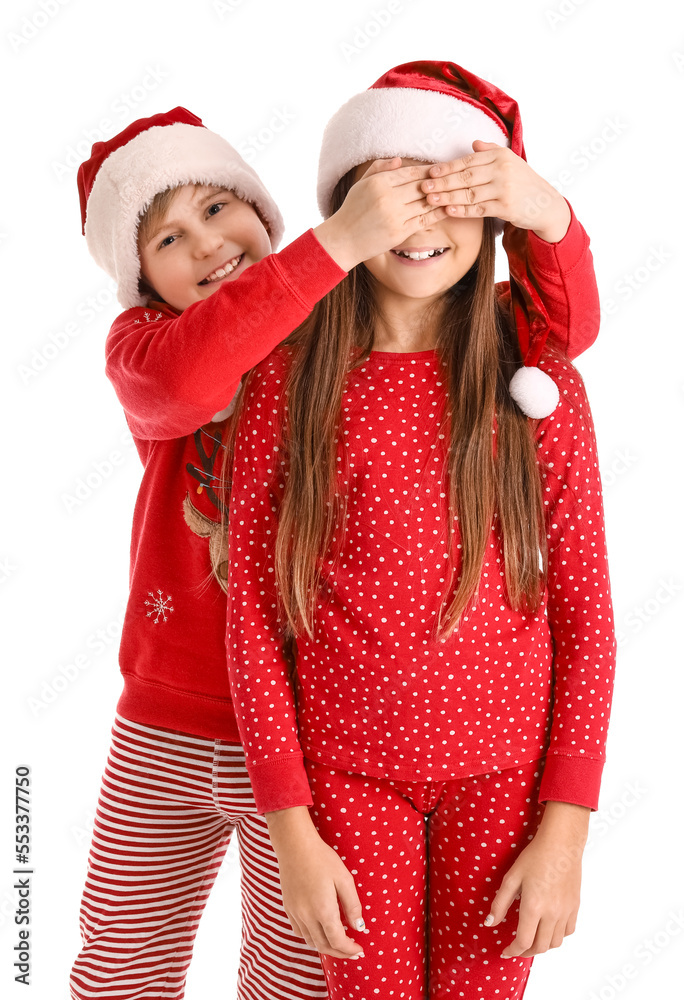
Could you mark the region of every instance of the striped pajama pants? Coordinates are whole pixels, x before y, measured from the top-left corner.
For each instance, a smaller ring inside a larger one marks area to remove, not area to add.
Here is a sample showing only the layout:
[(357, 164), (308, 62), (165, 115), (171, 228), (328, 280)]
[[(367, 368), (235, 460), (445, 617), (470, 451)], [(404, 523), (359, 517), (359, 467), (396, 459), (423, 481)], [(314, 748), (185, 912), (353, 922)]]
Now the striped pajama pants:
[[(328, 997), (319, 955), (294, 934), (283, 909), (277, 864), (264, 817), (257, 814), (241, 745), (138, 724), (117, 716), (112, 732), (112, 743), (97, 809), (85, 888), (81, 904), (82, 947), (71, 972), (71, 996), (76, 999), (140, 1000), (182, 998), (198, 923), (234, 831), (237, 835), (242, 873), (242, 932), (237, 991), (238, 1000), (307, 1000)], [(225, 997), (234, 995), (232, 988), (224, 989)]]

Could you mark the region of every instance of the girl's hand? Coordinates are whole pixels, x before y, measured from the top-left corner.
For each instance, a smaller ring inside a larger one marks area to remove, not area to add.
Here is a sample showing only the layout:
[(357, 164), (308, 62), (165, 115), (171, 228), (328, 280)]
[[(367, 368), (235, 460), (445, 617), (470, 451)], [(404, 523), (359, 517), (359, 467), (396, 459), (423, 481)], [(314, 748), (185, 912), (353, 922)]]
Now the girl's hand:
[(429, 176), (430, 164), (401, 166), (401, 157), (374, 160), (351, 188), (339, 210), (314, 230), (315, 235), (327, 251), (340, 266), (347, 271), (358, 264), (398, 246), (410, 235), (448, 217), (444, 205), (429, 205), (420, 185)]
[(515, 939), (502, 951), (502, 957), (533, 957), (561, 944), (565, 936), (574, 933), (580, 900), (581, 860), (587, 836), (589, 808), (560, 802), (548, 802), (537, 833), (506, 874), (492, 904), (485, 926), (495, 926), (503, 920), (513, 900), (520, 896), (519, 918)]
[(305, 807), (297, 807), (266, 814), (272, 842), (278, 859), (284, 907), (294, 932), (320, 953), (339, 958), (363, 958), (363, 948), (347, 935), (340, 916), (340, 906), (349, 926), (361, 931), (365, 930), (360, 902), (351, 874), (334, 850), (325, 843), (316, 831)]
[(527, 162), (507, 148), (497, 144), (476, 140), (473, 144), (473, 153), (447, 163), (434, 164), (430, 169), (430, 179), (421, 183), (421, 190), (427, 194), (429, 204), (447, 206), (448, 215), (459, 218), (479, 216), (496, 217), (509, 222), (519, 228), (530, 229), (547, 242), (558, 242), (566, 234), (571, 217), (567, 202), (552, 185), (537, 174)]

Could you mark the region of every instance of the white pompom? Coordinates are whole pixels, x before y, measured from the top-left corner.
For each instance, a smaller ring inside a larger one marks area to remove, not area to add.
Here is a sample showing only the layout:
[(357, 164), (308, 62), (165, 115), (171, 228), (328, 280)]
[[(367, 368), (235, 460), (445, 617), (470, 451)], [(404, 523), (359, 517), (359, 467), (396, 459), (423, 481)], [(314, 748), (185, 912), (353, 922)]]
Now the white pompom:
[(511, 380), (509, 388), (512, 397), (525, 414), (529, 417), (536, 419), (542, 419), (550, 415), (558, 405), (560, 397), (558, 387), (550, 376), (537, 367), (522, 367), (515, 374)]

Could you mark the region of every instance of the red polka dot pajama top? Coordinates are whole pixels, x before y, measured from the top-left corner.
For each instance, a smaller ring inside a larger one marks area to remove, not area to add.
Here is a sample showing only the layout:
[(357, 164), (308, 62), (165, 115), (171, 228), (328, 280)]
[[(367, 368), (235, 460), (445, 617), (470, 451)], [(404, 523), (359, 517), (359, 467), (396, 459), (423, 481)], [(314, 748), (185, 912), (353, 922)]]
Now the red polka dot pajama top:
[(434, 639), (436, 617), (444, 597), (454, 592), (447, 557), (447, 501), (442, 478), (446, 444), (439, 430), (445, 399), (443, 369), (435, 351), (405, 354), (376, 352), (349, 376), (343, 398), (343, 435), (347, 468), (339, 483), (349, 494), (347, 529), (337, 563), (326, 557), (313, 639), (298, 639), (296, 700), (288, 679), (274, 585), (273, 553), (285, 472), (279, 451), (283, 387), (292, 349), (280, 347), (256, 369), (242, 415), (235, 458), (230, 517), (228, 656), (233, 701), (259, 813), (312, 803), (303, 757), (370, 776), (437, 781), (513, 767), (546, 757), (540, 800), (559, 800), (597, 808), (613, 682), (615, 645), (599, 474), (593, 424), (582, 380), (570, 363), (550, 348), (540, 364), (559, 385), (561, 401), (552, 415), (536, 424), (537, 453), (543, 474), (549, 553), (549, 578), (544, 603), (536, 615), (513, 612), (505, 599), (502, 549), (496, 529), (492, 529), (476, 604), (446, 642)]

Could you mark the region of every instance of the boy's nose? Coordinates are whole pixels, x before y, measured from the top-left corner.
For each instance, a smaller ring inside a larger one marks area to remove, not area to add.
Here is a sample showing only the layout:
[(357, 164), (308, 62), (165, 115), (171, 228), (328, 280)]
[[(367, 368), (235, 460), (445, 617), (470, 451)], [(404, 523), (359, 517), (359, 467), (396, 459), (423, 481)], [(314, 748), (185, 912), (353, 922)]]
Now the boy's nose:
[(215, 252), (222, 246), (224, 240), (221, 234), (215, 231), (205, 231), (197, 234), (195, 240), (195, 252), (197, 256), (202, 257), (208, 256)]

